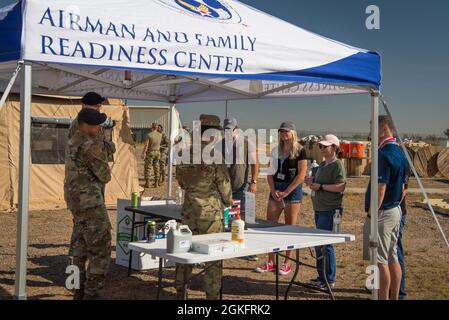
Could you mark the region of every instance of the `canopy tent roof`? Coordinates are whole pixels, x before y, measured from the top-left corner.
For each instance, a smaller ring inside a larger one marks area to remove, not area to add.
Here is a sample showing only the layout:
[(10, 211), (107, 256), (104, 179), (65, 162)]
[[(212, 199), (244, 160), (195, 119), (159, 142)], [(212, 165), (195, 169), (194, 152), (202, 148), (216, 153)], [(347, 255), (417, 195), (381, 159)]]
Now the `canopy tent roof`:
[[(180, 103), (202, 101), (263, 98), (356, 93), (365, 93), (379, 88), (381, 80), (380, 56), (376, 53), (353, 47), (312, 33), (234, 0), (137, 0), (125, 2), (118, 0), (77, 1), (74, 5), (72, 0), (24, 0), (0, 9), (0, 88), (6, 86), (18, 60), (33, 61), (33, 93), (80, 96), (88, 90), (94, 90), (110, 97)], [(20, 91), (17, 84), (12, 91)]]

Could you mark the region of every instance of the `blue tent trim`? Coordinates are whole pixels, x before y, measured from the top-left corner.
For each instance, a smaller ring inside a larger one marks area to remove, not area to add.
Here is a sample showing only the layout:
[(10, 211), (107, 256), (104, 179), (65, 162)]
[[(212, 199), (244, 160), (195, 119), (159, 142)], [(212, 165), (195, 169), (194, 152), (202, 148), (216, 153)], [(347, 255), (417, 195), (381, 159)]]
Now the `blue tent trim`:
[(359, 53), (340, 60), (325, 65), (297, 71), (285, 72), (279, 74), (285, 77), (289, 77), (289, 81), (301, 81), (297, 79), (303, 79), (306, 81), (321, 83), (349, 84), (360, 85), (370, 85), (379, 88), (381, 84), (381, 58), (379, 54), (374, 52), (369, 52), (367, 53)]
[(0, 21), (0, 62), (9, 61), (16, 61), (20, 59), (21, 55), (21, 47), (22, 25), (22, 9), (21, 2), (16, 2), (18, 3), (14, 4), (12, 10), (6, 13), (6, 17)]
[[(174, 75), (196, 77), (221, 78), (230, 78), (240, 80), (263, 80), (268, 81), (301, 82), (335, 85), (352, 85), (373, 88), (377, 88), (377, 85), (366, 81), (357, 81), (349, 79), (327, 77), (324, 75), (299, 75), (298, 73), (303, 71), (293, 72), (271, 73), (247, 74), (224, 74), (202, 73), (187, 71), (180, 71), (161, 69), (154, 69), (130, 67), (119, 67), (115, 65), (102, 65), (90, 64), (68, 63), (50, 63), (56, 65), (58, 64), (82, 68), (90, 67), (99, 68), (106, 68), (118, 70), (125, 70), (146, 72), (163, 74), (168, 75)], [(31, 62), (44, 63), (48, 63), (47, 61), (35, 60), (28, 60)]]

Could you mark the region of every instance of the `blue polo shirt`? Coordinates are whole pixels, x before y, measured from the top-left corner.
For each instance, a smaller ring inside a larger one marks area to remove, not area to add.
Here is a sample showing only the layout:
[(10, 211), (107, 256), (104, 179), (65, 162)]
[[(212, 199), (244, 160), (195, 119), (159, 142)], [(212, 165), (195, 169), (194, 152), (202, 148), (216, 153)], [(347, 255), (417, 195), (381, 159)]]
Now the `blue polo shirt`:
[[(391, 209), (399, 206), (402, 196), (403, 186), (407, 179), (407, 175), (409, 171), (409, 164), (401, 148), (397, 144), (389, 143), (379, 150), (379, 173), (378, 182), (386, 184), (385, 196), (380, 209), (385, 210)], [(370, 185), (368, 185), (365, 197), (365, 211), (368, 212), (370, 205)]]

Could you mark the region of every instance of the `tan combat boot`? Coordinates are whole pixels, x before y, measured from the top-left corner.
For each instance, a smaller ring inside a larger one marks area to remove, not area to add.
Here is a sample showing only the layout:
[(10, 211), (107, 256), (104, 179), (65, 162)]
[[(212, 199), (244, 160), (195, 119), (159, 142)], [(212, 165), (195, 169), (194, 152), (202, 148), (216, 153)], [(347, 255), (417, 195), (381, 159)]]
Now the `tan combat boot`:
[(144, 188), (150, 188), (150, 184), (149, 180), (146, 180), (146, 182), (144, 186)]

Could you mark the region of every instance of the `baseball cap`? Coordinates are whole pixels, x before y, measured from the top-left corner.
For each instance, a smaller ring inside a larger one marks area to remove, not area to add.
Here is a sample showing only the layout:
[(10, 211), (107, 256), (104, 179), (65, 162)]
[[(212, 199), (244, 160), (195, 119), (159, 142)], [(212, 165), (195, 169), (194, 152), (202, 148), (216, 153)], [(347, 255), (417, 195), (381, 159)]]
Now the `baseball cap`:
[(107, 116), (105, 113), (101, 113), (97, 110), (88, 108), (83, 108), (78, 114), (78, 122), (81, 123), (81, 122), (85, 123), (89, 125), (98, 125), (102, 124), (107, 120)]
[(234, 118), (226, 118), (224, 121), (224, 129), (230, 129), (232, 130), (236, 128), (238, 124), (237, 125), (237, 120)]
[(88, 105), (96, 105), (101, 104), (107, 99), (95, 92), (88, 92), (83, 96), (82, 100), (81, 100), (83, 104)]
[(339, 147), (340, 146), (340, 142), (338, 138), (334, 135), (330, 134), (326, 135), (324, 137), (324, 138), (318, 143), (325, 146), (329, 146), (334, 145)]
[(283, 122), (280, 127), (279, 130), (288, 130), (288, 131), (292, 130), (296, 131), (296, 127), (294, 123), (289, 121), (285, 122)]

